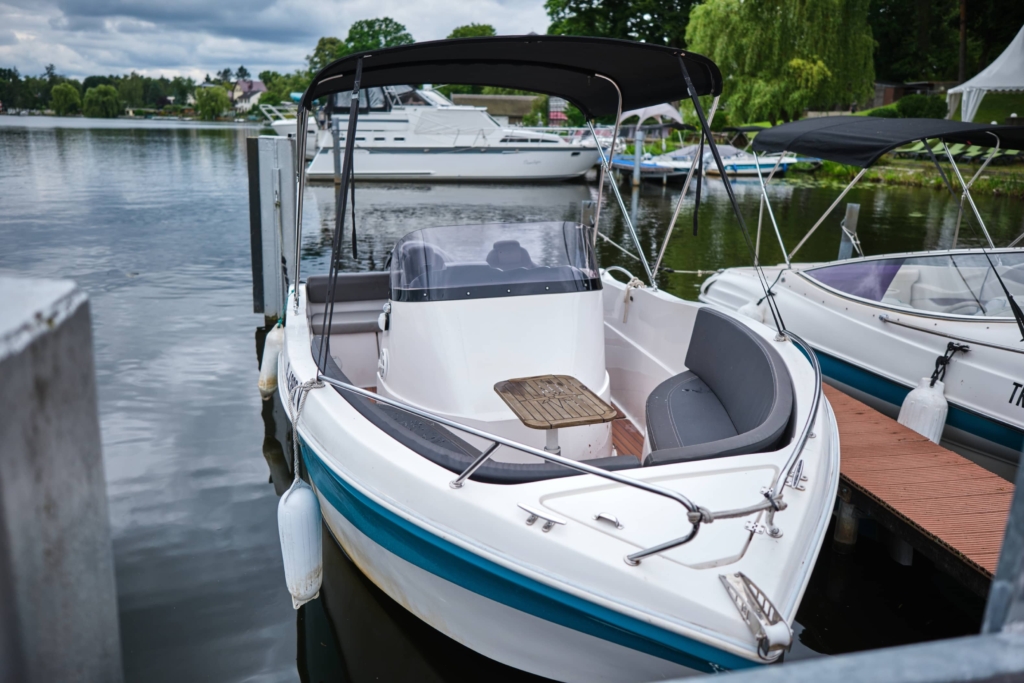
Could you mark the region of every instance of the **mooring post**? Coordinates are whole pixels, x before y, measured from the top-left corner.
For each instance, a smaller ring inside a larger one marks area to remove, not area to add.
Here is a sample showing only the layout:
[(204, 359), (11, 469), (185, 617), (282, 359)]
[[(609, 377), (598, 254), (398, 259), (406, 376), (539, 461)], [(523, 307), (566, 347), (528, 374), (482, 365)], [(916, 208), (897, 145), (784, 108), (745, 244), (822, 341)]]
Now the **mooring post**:
[(641, 180), (641, 166), (643, 151), (644, 131), (640, 128), (638, 123), (635, 135), (634, 144), (634, 163), (632, 181), (633, 187), (639, 187)]
[(857, 225), (859, 216), (860, 204), (850, 203), (846, 207), (846, 213), (842, 223), (843, 228), (838, 256), (839, 261), (853, 257), (854, 243), (857, 233)]
[(36, 682), (65, 681), (119, 681), (123, 680), (116, 585), (98, 415), (89, 302), (73, 282), (0, 277), (0, 433), (0, 564), (0, 664), (0, 680)]
[(340, 138), (340, 118), (331, 114), (331, 127), (333, 142), (333, 157), (334, 179), (335, 185), (341, 185), (341, 176), (342, 160)]
[(278, 136), (261, 136), (249, 140), (247, 145), (250, 201), (250, 230), (253, 285), (254, 312), (264, 314), (267, 324), (272, 324), (283, 316), (290, 275), (294, 270), (291, 263), (295, 234), (295, 139)]
[(597, 203), (592, 200), (585, 200), (580, 202), (580, 224), (589, 227), (594, 227), (596, 220)]
[(997, 633), (1005, 631), (1024, 632), (1024, 468), (1017, 468), (1016, 485), (995, 575), (992, 581), (982, 625), (982, 633)]
[(855, 508), (851, 501), (851, 492), (848, 486), (840, 485), (838, 497), (839, 506), (833, 540), (833, 550), (842, 554), (852, 553), (856, 544), (858, 535), (858, 521)]

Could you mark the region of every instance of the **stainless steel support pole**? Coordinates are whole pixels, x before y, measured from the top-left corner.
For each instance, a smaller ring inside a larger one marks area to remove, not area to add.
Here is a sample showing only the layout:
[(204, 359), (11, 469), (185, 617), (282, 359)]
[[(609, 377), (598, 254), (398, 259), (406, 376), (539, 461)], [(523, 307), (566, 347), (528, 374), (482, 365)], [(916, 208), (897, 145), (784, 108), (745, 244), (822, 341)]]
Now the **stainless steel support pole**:
[[(645, 254), (618, 187), (616, 183), (611, 183), (611, 187), (629, 231), (638, 250), (638, 254), (642, 264), (648, 277), (648, 280), (652, 289), (657, 289), (656, 281), (646, 258)], [(602, 148), (598, 146), (599, 153), (601, 158), (602, 167), (607, 174), (609, 167), (609, 163)], [(592, 133), (596, 137), (592, 123), (588, 121), (588, 125)]]
[(788, 263), (792, 258), (836, 207), (846, 195), (863, 176), (866, 172), (868, 168), (862, 168), (855, 177), (846, 187), (833, 203), (805, 235), (789, 255), (787, 261)]
[[(765, 182), (763, 178), (757, 154), (755, 152), (754, 156), (755, 164), (762, 193), (762, 197), (767, 207), (769, 216), (772, 223), (784, 257), (787, 267), (791, 264), (785, 248), (778, 225), (776, 221), (771, 207), (768, 201)], [(781, 157), (775, 168), (781, 163)], [(759, 217), (759, 235), (760, 233), (760, 215)], [(755, 248), (755, 257), (757, 257), (757, 253)]]
[(982, 231), (990, 248), (994, 248), (994, 244), (981, 216), (974, 202), (969, 190), (969, 184), (965, 183), (961, 174), (951, 154), (947, 145), (943, 142), (943, 148), (963, 189), (963, 195), (967, 200), (974, 214), (978, 221)]
[[(305, 157), (308, 134), (308, 110), (300, 104), (296, 120), (296, 157), (295, 161), (296, 183), (295, 207), (296, 205), (295, 226), (294, 265), (294, 276), (292, 282), (294, 290), (293, 310), (297, 310), (299, 297), (301, 252), (302, 230), (302, 219), (305, 181), (306, 161)], [(300, 129), (304, 134), (299, 135)]]
[[(661, 247), (658, 253), (654, 268), (654, 272), (658, 272), (670, 239), (677, 221), (683, 202), (688, 192), (689, 185), (697, 168), (703, 171), (703, 159), (698, 159), (696, 154), (695, 154), (683, 186), (683, 188), (675, 207), (674, 212)], [(720, 96), (716, 96), (713, 100), (708, 116), (708, 121), (709, 125), (713, 122), (720, 98)]]
[(632, 178), (632, 183), (634, 187), (639, 187), (641, 180), (641, 166), (643, 151), (644, 132), (640, 128), (638, 124), (634, 139), (634, 162)]

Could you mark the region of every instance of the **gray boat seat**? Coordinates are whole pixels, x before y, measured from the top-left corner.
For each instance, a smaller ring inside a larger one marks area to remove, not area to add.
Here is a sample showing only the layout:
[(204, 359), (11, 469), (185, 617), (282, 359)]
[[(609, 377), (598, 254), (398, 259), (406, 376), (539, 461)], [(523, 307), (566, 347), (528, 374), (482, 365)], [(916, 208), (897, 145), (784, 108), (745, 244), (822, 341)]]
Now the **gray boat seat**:
[(651, 451), (644, 465), (656, 465), (761, 452), (776, 448), (785, 436), (793, 411), (793, 390), (790, 375), (777, 351), (766, 341), (740, 322), (708, 307), (704, 307), (698, 312), (685, 362), (688, 370), (661, 383), (649, 396), (646, 405), (647, 435)]
[[(334, 309), (330, 331), (331, 335), (378, 332), (378, 319), (384, 303), (389, 297), (390, 280), (388, 271), (338, 273), (334, 295)], [(327, 306), (329, 276), (311, 276), (306, 280), (307, 302), (307, 313), (312, 334), (322, 335)]]

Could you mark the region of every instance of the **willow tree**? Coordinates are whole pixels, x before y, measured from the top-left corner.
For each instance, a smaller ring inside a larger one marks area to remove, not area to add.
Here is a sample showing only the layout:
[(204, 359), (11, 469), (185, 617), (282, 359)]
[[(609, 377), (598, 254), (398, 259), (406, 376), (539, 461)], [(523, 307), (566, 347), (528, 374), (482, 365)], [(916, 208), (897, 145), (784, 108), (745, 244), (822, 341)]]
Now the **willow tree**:
[(832, 109), (866, 101), (874, 91), (873, 38), (868, 22), (869, 0), (709, 0), (692, 9), (685, 37), (689, 48), (714, 60), (725, 76), (724, 100), (733, 123), (767, 120), (773, 123), (798, 118), (809, 107)]

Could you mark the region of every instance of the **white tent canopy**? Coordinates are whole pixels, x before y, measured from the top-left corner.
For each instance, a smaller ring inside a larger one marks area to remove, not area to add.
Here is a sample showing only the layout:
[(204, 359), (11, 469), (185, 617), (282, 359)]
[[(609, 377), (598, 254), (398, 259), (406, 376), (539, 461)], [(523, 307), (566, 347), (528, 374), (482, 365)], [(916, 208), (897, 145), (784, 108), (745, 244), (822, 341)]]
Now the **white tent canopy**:
[(685, 123), (679, 111), (674, 107), (669, 104), (661, 104), (640, 109), (627, 111), (622, 113), (619, 119), (619, 123), (631, 117), (635, 116), (639, 117), (638, 126), (643, 124), (645, 120), (652, 118), (657, 119), (661, 124), (661, 118), (666, 117), (675, 120), (681, 124)]
[(986, 92), (991, 91), (1016, 92), (1024, 92), (1024, 28), (1023, 26), (1014, 39), (997, 59), (973, 78), (948, 91), (948, 118), (951, 118), (957, 107), (962, 102), (961, 120), (965, 122), (972, 121)]

